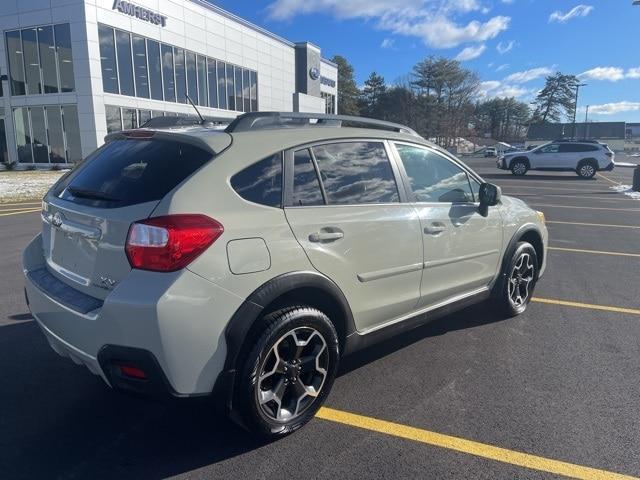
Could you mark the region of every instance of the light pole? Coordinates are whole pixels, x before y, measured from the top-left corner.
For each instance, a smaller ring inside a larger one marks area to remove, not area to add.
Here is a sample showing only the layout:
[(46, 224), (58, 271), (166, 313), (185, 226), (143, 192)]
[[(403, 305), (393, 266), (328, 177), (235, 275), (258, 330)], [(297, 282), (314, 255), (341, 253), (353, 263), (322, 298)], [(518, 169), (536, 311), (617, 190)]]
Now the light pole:
[(589, 139), (589, 128), (588, 119), (589, 105), (586, 106), (585, 117), (585, 139)]
[(584, 83), (579, 83), (575, 85), (576, 90), (575, 101), (574, 109), (573, 122), (573, 133), (572, 137), (575, 141), (576, 137), (576, 117), (578, 102), (579, 88), (588, 85)]

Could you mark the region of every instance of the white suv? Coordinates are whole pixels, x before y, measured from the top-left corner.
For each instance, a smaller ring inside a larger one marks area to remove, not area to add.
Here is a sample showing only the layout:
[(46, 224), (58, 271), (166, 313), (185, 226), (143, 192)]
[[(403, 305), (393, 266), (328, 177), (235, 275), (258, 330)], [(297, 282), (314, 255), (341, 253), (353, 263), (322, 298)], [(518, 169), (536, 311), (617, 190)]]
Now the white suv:
[(521, 176), (526, 174), (528, 170), (565, 171), (575, 171), (581, 178), (592, 178), (599, 171), (612, 171), (615, 166), (613, 151), (606, 145), (593, 140), (573, 141), (559, 140), (539, 146), (529, 151), (508, 153), (500, 157), (497, 161), (498, 168), (512, 171), (514, 175)]
[(203, 125), (170, 129), (141, 129), (110, 134), (107, 143), (54, 185), (43, 200), (42, 231), (26, 248), (23, 258), (28, 306), (55, 352), (86, 366), (116, 389), (142, 394), (177, 397), (210, 395), (249, 430), (273, 437), (291, 432), (312, 418), (329, 393), (342, 356), (476, 302), (488, 300), (510, 317), (524, 312), (545, 266), (548, 235), (543, 216), (517, 199), (505, 196), (444, 150), (429, 143), (404, 126), (360, 118), (256, 111), (239, 116), (223, 132)]

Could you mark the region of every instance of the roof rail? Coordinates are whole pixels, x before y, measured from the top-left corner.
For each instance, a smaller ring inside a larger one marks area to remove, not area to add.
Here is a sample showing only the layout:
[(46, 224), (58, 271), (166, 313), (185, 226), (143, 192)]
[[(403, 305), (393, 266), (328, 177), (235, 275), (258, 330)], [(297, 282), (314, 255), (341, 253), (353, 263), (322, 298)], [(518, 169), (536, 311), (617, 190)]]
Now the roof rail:
[(562, 139), (554, 140), (555, 143), (595, 143), (593, 144), (601, 143), (597, 140), (591, 139), (569, 139), (566, 138)]
[(403, 125), (385, 121), (355, 116), (292, 112), (273, 112), (252, 112), (241, 115), (231, 122), (225, 130), (228, 133), (233, 133), (267, 129), (290, 128), (301, 128), (318, 126), (323, 127), (333, 127), (356, 126), (363, 128), (368, 128), (392, 131), (411, 135), (419, 136), (414, 130)]

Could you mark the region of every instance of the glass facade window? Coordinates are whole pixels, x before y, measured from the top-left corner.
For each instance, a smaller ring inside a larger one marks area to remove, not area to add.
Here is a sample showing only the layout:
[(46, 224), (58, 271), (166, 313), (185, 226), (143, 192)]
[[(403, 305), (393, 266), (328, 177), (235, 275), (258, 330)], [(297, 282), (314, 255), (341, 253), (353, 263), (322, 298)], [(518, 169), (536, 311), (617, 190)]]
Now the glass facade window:
[(33, 95), (75, 91), (71, 42), (69, 24), (56, 24), (6, 32), (6, 42), (9, 64), (9, 75), (12, 95)]
[(78, 115), (76, 105), (53, 106), (37, 106), (17, 108), (13, 110), (15, 130), (15, 137), (19, 162), (44, 164), (51, 163), (66, 163), (77, 162), (82, 159)]
[(197, 58), (197, 69), (198, 91), (198, 102), (195, 102), (199, 105), (208, 106), (207, 85), (207, 75), (206, 58), (202, 56), (198, 55)]
[(251, 112), (250, 87), (250, 71), (246, 69), (243, 69), (243, 88), (242, 92), (243, 98), (243, 112)]
[(6, 163), (9, 161), (8, 150), (8, 145), (6, 135), (6, 131), (5, 122), (4, 118), (0, 117), (0, 163)]
[(125, 130), (138, 128), (137, 110), (128, 108), (122, 108), (122, 119), (123, 129)]
[(115, 106), (106, 105), (105, 108), (106, 117), (107, 125), (107, 132), (111, 133), (122, 130), (122, 120), (120, 108)]
[(31, 95), (43, 93), (40, 79), (40, 71), (37, 36), (37, 29), (32, 28), (22, 30), (22, 40), (26, 78), (27, 94)]
[(258, 111), (257, 88), (257, 72), (253, 71), (250, 71), (250, 93), (251, 111)]
[(240, 67), (234, 66), (235, 95), (235, 110), (239, 111), (243, 111), (242, 88), (242, 70)]
[[(172, 102), (187, 103), (187, 95), (198, 105), (229, 110), (246, 111), (258, 111), (257, 72), (233, 65), (186, 50), (100, 24), (99, 33), (103, 88), (105, 92)], [(22, 86), (26, 85), (23, 77)], [(22, 48), (21, 40), (18, 47)]]
[(196, 71), (196, 56), (193, 52), (185, 51), (186, 55), (187, 86), (187, 93), (191, 99), (195, 104), (198, 104), (197, 74)]
[(325, 113), (328, 114), (334, 114), (336, 113), (335, 106), (335, 95), (323, 92), (321, 92), (321, 96), (325, 101)]
[(60, 108), (56, 106), (45, 107), (46, 118), (48, 129), (49, 153), (49, 159), (50, 163), (66, 163), (66, 155), (64, 141), (64, 132)]
[(6, 46), (8, 54), (9, 66), (9, 75), (12, 95), (24, 95), (26, 91), (25, 79), (22, 44), (20, 31), (6, 32)]
[(172, 47), (163, 44), (161, 45), (162, 63), (162, 70), (164, 94), (164, 100), (174, 102), (176, 101), (175, 79), (174, 72), (174, 66), (173, 51)]
[(42, 83), (43, 93), (58, 93), (58, 86), (56, 62), (56, 50), (53, 30), (53, 26), (44, 26), (37, 29), (39, 52), (42, 75)]
[(217, 60), (217, 74), (218, 94), (219, 108), (227, 110), (228, 106), (228, 100), (226, 86), (227, 86), (226, 71), (226, 63)]
[(138, 125), (141, 126), (146, 122), (152, 118), (151, 115), (151, 111), (149, 110), (138, 110)]
[(67, 163), (76, 163), (82, 161), (81, 138), (80, 140), (79, 122), (77, 108), (75, 105), (62, 105), (63, 123), (66, 138), (67, 154)]
[(56, 50), (58, 61), (58, 66), (60, 82), (60, 92), (71, 92), (75, 91), (74, 68), (73, 70), (72, 50), (70, 28), (69, 24), (58, 24), (54, 26), (54, 31), (56, 46)]
[(135, 96), (135, 91), (134, 87), (132, 59), (130, 35), (128, 33), (116, 30), (116, 47), (118, 71), (120, 90), (121, 95)]
[(162, 64), (161, 60), (160, 47), (159, 43), (151, 40), (147, 40), (147, 50), (149, 75), (150, 89), (150, 95), (152, 99), (159, 100), (163, 100), (162, 71)]
[(208, 89), (208, 106), (212, 108), (218, 108), (218, 85), (217, 81), (216, 60), (209, 58), (207, 61)]
[(179, 48), (174, 48), (175, 80), (176, 78), (176, 95), (178, 103), (187, 103), (186, 96), (187, 92), (186, 81), (185, 54), (184, 50)]
[(132, 40), (134, 71), (136, 91), (138, 97), (149, 98), (149, 88), (147, 60), (146, 43), (144, 38), (133, 34)]
[(116, 53), (114, 34), (114, 32), (112, 28), (101, 25), (99, 25), (99, 41), (101, 65), (103, 84), (103, 91), (107, 93), (119, 93), (117, 72)]

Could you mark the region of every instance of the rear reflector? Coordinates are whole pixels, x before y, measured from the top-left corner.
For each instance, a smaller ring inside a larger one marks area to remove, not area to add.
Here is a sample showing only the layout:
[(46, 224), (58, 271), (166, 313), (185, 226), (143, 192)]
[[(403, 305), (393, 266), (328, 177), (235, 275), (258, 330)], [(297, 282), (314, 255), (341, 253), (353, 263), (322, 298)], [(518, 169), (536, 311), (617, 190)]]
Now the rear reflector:
[(119, 365), (120, 373), (124, 376), (137, 379), (147, 379), (146, 373), (141, 369), (137, 367), (129, 365)]
[(130, 265), (134, 268), (153, 271), (168, 272), (179, 270), (185, 267), (201, 254), (223, 234), (224, 228), (220, 223), (204, 215), (196, 214), (180, 214), (152, 218), (133, 223), (129, 230), (125, 249)]

